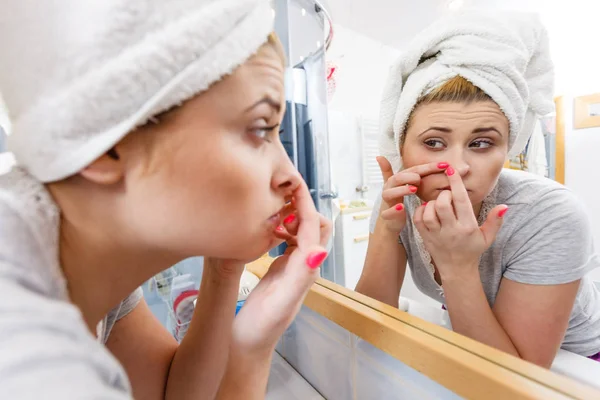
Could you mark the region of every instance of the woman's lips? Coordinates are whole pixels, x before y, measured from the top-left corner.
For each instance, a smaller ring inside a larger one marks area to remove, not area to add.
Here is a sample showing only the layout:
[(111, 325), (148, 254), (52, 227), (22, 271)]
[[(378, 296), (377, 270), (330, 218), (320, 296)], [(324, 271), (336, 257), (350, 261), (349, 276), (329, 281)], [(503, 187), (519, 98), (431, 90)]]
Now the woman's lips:
[(281, 223), (281, 213), (279, 212), (275, 214), (268, 219), (267, 222), (275, 228), (279, 226)]

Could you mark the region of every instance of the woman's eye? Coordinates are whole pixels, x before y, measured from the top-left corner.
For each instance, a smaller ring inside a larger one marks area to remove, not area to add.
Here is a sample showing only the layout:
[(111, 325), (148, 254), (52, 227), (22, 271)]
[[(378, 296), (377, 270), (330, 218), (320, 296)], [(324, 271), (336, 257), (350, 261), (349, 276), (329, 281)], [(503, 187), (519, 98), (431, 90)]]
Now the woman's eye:
[(471, 147), (479, 149), (485, 149), (490, 147), (494, 145), (493, 144), (491, 141), (487, 140), (477, 140), (471, 143)]
[(273, 125), (275, 126), (264, 127), (250, 128), (250, 133), (257, 137), (259, 139), (270, 143), (271, 142), (270, 137), (271, 136), (273, 131), (278, 128), (279, 125)]
[(432, 149), (441, 149), (444, 147), (444, 143), (440, 140), (436, 139), (429, 139), (424, 141), (424, 144), (428, 147)]

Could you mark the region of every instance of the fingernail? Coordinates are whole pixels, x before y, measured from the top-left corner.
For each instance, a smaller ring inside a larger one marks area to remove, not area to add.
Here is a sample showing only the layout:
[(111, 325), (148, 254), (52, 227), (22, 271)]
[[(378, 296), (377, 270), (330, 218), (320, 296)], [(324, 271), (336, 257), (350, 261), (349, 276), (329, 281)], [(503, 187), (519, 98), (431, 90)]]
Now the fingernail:
[(278, 226), (276, 229), (276, 231), (280, 232), (284, 232), (284, 227), (282, 226)]
[(312, 269), (315, 269), (319, 267), (326, 258), (327, 258), (328, 254), (327, 252), (317, 252), (319, 253), (314, 253), (308, 256), (306, 262), (307, 266)]
[(448, 166), (446, 170), (446, 172), (447, 176), (451, 176), (454, 175), (455, 171), (452, 167)]
[(422, 204), (423, 207), (427, 206), (428, 202), (426, 202)]
[(416, 193), (418, 190), (418, 188), (414, 186), (410, 186), (409, 190), (413, 193)]
[(507, 206), (506, 208), (498, 212), (498, 216), (499, 218), (503, 218), (504, 216), (507, 212), (509, 208)]
[(402, 211), (404, 208), (403, 204), (399, 204), (397, 205), (396, 205), (395, 209), (398, 211)]
[(295, 221), (296, 217), (293, 213), (286, 218), (284, 220), (284, 224), (290, 224)]
[(436, 166), (440, 169), (447, 169), (449, 166), (449, 164), (444, 162), (440, 163)]

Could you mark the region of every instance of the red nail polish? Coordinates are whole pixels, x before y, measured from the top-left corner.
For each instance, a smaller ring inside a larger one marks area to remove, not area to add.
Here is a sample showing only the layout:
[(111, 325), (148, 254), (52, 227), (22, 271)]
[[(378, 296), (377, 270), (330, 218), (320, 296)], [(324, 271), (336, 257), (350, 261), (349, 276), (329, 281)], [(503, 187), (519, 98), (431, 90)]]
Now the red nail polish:
[(504, 216), (507, 212), (509, 208), (507, 206), (506, 208), (498, 212), (498, 216), (501, 218), (505, 217)]
[(450, 176), (454, 175), (455, 171), (452, 167), (449, 166), (446, 170), (447, 177), (448, 176)]
[(278, 226), (276, 229), (276, 231), (280, 232), (284, 232), (285, 231), (283, 226)]
[(416, 193), (418, 190), (418, 188), (414, 186), (410, 186), (409, 190), (413, 193)]
[(426, 202), (422, 204), (423, 207), (427, 206), (428, 202)]
[(290, 224), (294, 222), (296, 218), (296, 217), (293, 213), (286, 218), (284, 220), (284, 224)]
[(398, 211), (402, 211), (404, 208), (403, 204), (399, 204), (397, 205), (396, 205), (395, 209)]
[(449, 164), (444, 162), (440, 163), (439, 163), (437, 167), (440, 169), (447, 169), (449, 166)]
[(314, 253), (308, 256), (306, 262), (307, 266), (312, 269), (315, 269), (319, 267), (326, 258), (327, 258), (328, 254), (327, 252), (317, 252), (319, 253)]

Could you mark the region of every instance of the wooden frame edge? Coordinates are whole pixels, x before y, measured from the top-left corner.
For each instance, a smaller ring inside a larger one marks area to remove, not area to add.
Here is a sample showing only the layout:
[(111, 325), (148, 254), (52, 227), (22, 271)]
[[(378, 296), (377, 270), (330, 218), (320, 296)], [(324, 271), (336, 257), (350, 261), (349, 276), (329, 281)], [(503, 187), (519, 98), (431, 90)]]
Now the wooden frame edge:
[(575, 97), (574, 102), (574, 123), (575, 129), (582, 129), (589, 128), (600, 127), (600, 116), (589, 116), (589, 106), (592, 104), (596, 104), (600, 103), (600, 93), (588, 95), (583, 96)]
[[(600, 398), (600, 391), (519, 359), (439, 326), (430, 323), (323, 279), (319, 279), (311, 289), (305, 301), (305, 305), (385, 352), (463, 397), (468, 398), (503, 399), (582, 399)], [(272, 260), (266, 257), (246, 266), (249, 271), (262, 278), (267, 271)], [(475, 373), (477, 380), (468, 379)]]
[(566, 130), (565, 117), (564, 96), (555, 97), (556, 121), (555, 144), (555, 180), (559, 183), (565, 185), (565, 172), (566, 168), (565, 161), (565, 134)]

